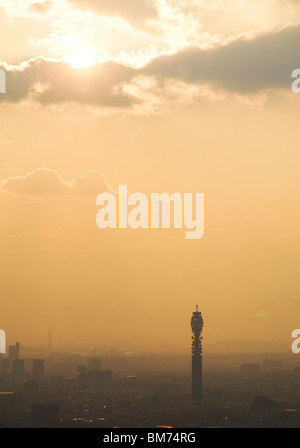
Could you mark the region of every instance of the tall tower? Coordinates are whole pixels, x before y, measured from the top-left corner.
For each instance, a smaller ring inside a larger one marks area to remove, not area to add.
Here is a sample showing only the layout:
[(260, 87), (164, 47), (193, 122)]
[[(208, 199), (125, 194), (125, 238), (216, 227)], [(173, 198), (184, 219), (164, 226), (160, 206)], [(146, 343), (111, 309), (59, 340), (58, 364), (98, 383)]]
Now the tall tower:
[(52, 349), (52, 332), (50, 329), (48, 332), (48, 352), (50, 353)]
[(202, 396), (202, 338), (201, 334), (203, 329), (203, 319), (201, 314), (198, 310), (198, 305), (196, 305), (196, 310), (193, 314), (191, 319), (192, 339), (192, 400), (196, 402), (201, 400)]

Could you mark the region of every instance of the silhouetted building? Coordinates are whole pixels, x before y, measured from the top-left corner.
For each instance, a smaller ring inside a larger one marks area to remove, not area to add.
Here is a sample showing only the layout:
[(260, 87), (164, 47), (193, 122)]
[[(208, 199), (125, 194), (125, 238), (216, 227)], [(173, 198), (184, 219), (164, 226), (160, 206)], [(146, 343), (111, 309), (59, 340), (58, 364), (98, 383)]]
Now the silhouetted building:
[(0, 358), (0, 372), (2, 375), (2, 377), (5, 376), (6, 372), (8, 371), (9, 361), (8, 359), (4, 358)]
[(300, 376), (300, 366), (297, 366), (293, 368), (293, 371), (295, 375), (299, 378)]
[(279, 360), (264, 360), (262, 364), (263, 368), (264, 371), (268, 371), (283, 370), (283, 361)]
[(83, 374), (87, 373), (87, 367), (83, 365), (84, 366), (78, 366), (77, 373), (78, 371), (78, 374), (84, 373)]
[(88, 392), (92, 395), (103, 395), (103, 382), (102, 373), (103, 372), (99, 371), (94, 370), (96, 371), (89, 371), (88, 374)]
[(256, 396), (254, 399), (252, 410), (253, 408), (253, 414), (255, 425), (261, 427), (265, 427), (265, 426), (269, 427), (275, 425), (280, 417), (281, 417), (283, 413), (281, 408), (267, 396)]
[(87, 367), (85, 366), (78, 366), (77, 373), (78, 383), (80, 388), (83, 389), (87, 389), (88, 385), (88, 378)]
[(9, 346), (9, 366), (11, 370), (13, 366), (13, 361), (19, 359), (20, 353), (20, 346), (18, 342), (14, 345)]
[(201, 400), (202, 396), (202, 338), (201, 334), (203, 329), (203, 319), (201, 314), (198, 310), (198, 304), (196, 310), (193, 314), (191, 319), (192, 337), (192, 400), (196, 402)]
[(50, 329), (48, 332), (48, 349), (49, 353), (51, 352), (52, 348), (52, 332)]
[(100, 371), (101, 369), (101, 360), (97, 358), (93, 358), (89, 360), (88, 366), (88, 370), (91, 371)]
[(93, 395), (97, 395), (106, 396), (112, 395), (112, 371), (108, 370), (104, 371), (89, 371), (88, 374), (88, 392)]
[(15, 382), (19, 383), (23, 383), (24, 381), (25, 372), (24, 363), (24, 359), (15, 359), (13, 362), (13, 378)]
[(259, 364), (245, 363), (247, 364), (241, 364), (241, 372), (243, 375), (250, 376), (258, 374), (260, 372), (260, 368)]
[(44, 372), (45, 368), (44, 369), (45, 364), (44, 359), (33, 359), (33, 378), (38, 381), (39, 381), (43, 380), (44, 376)]
[(113, 374), (111, 370), (106, 370), (102, 372), (103, 378), (103, 394), (107, 396), (108, 396), (112, 395), (113, 391), (112, 382), (113, 378)]

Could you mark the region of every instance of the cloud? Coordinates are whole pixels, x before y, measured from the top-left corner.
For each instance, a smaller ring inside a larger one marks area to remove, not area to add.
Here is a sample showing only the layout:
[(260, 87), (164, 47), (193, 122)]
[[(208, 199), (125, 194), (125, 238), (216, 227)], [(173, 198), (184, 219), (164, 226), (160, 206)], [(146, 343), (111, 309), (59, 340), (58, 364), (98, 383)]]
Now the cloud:
[(170, 78), (179, 79), (185, 82), (194, 84), (201, 83), (208, 83), (220, 89), (241, 94), (253, 94), (266, 89), (277, 88), (290, 88), (291, 71), (300, 65), (300, 25), (285, 28), (279, 31), (260, 35), (250, 39), (242, 38), (235, 40), (227, 45), (207, 50), (202, 50), (198, 48), (187, 48), (175, 54), (157, 57), (144, 68), (145, 74), (166, 79)]
[[(214, 91), (217, 97), (226, 98), (226, 94), (233, 94), (238, 98), (254, 98), (273, 89), (290, 89), (292, 71), (300, 65), (300, 25), (288, 27), (278, 31), (245, 38), (239, 38), (227, 44), (204, 50), (197, 47), (189, 47), (175, 53), (157, 57), (142, 68), (133, 68), (111, 60), (91, 67), (75, 69), (65, 61), (41, 58), (32, 59), (17, 66), (0, 65), (6, 71), (7, 93), (0, 96), (0, 102), (18, 102), (24, 100), (34, 101), (44, 105), (63, 103), (76, 103), (112, 111), (119, 110), (145, 111), (154, 110), (157, 105), (161, 110), (170, 103), (170, 94), (175, 105), (176, 97), (179, 105), (186, 103), (180, 99), (186, 95), (187, 85), (198, 87), (189, 90), (192, 97), (195, 91), (195, 102), (207, 92), (210, 99)], [(136, 82), (141, 79), (152, 80), (149, 88), (149, 82)], [(149, 98), (154, 106), (148, 107)], [(189, 97), (187, 102), (191, 103), (193, 99)]]
[(3, 63), (0, 67), (6, 70), (6, 87), (7, 93), (0, 96), (0, 102), (18, 102), (22, 100), (31, 99), (45, 105), (54, 103), (75, 102), (82, 104), (100, 106), (121, 108), (130, 106), (136, 99), (115, 89), (122, 82), (131, 79), (132, 69), (123, 65), (110, 61), (91, 67), (79, 69), (73, 69), (69, 63), (59, 60), (47, 59), (39, 57), (23, 63), (18, 66), (7, 66)]
[(51, 195), (64, 196), (72, 195), (81, 196), (95, 196), (103, 192), (109, 191), (113, 191), (108, 183), (105, 175), (100, 172), (90, 170), (83, 175), (74, 177), (70, 182), (65, 181), (60, 174), (53, 170), (45, 168), (40, 168), (33, 171), (24, 176), (11, 177), (2, 181), (0, 184), (0, 191), (3, 193), (11, 193), (16, 195), (39, 196)]
[(29, 9), (32, 13), (33, 12), (40, 14), (44, 14), (47, 13), (49, 9), (53, 6), (53, 1), (49, 0), (45, 0), (47, 1), (39, 2), (35, 2), (30, 4)]
[(92, 11), (101, 15), (115, 16), (115, 15), (123, 17), (127, 21), (135, 26), (139, 26), (145, 23), (146, 20), (157, 18), (157, 12), (156, 5), (154, 0), (67, 0), (70, 2), (83, 9)]

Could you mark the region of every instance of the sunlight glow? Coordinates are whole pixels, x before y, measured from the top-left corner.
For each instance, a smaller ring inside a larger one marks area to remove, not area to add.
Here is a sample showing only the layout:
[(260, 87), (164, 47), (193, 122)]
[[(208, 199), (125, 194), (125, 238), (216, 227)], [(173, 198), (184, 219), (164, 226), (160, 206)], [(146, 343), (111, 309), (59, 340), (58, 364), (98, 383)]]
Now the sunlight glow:
[(66, 58), (67, 60), (73, 68), (78, 69), (85, 67), (91, 67), (95, 66), (95, 57), (93, 49), (81, 47), (83, 48), (78, 49), (75, 53), (70, 55)]

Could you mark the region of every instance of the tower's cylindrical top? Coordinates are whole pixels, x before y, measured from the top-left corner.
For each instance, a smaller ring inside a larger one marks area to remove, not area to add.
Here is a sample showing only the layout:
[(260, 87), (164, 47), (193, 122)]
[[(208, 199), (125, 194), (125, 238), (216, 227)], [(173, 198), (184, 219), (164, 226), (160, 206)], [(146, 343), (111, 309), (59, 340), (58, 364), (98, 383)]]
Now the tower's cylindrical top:
[(203, 329), (203, 319), (201, 314), (198, 310), (198, 306), (197, 305), (196, 310), (193, 314), (191, 319), (192, 339), (192, 351), (193, 357), (200, 357), (202, 354), (202, 338), (201, 334)]
[(197, 333), (201, 333), (203, 328), (203, 319), (201, 314), (202, 313), (198, 311), (198, 307), (197, 305), (196, 309), (195, 313), (194, 311), (191, 320), (191, 325), (192, 331), (194, 334)]

